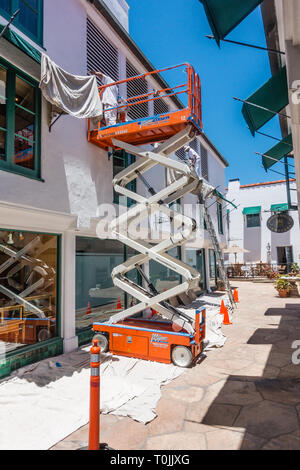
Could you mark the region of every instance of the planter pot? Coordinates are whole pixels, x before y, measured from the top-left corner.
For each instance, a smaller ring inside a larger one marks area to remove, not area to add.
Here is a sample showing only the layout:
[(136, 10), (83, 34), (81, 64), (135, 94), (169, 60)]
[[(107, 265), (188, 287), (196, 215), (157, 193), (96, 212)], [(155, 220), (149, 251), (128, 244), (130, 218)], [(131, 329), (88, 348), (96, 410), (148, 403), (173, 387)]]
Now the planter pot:
[(290, 295), (290, 291), (288, 290), (278, 290), (279, 295), (281, 298), (285, 298), (289, 296)]

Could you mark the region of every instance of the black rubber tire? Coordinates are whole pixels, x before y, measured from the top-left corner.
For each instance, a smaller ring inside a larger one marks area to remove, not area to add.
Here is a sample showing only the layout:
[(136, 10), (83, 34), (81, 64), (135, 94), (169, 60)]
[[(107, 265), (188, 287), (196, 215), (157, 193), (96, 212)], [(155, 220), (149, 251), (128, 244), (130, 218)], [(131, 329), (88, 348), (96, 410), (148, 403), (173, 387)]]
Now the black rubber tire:
[(101, 352), (105, 353), (108, 352), (109, 348), (109, 342), (108, 337), (103, 334), (99, 333), (95, 335), (93, 339), (95, 340), (96, 338), (98, 341), (98, 343), (101, 349)]
[(172, 351), (171, 357), (172, 359), (173, 364), (179, 367), (186, 368), (190, 367), (193, 361), (193, 356), (191, 351), (190, 348), (183, 346), (175, 346)]
[(38, 331), (37, 336), (38, 342), (43, 342), (49, 340), (51, 337), (51, 333), (49, 332), (47, 328), (42, 328)]

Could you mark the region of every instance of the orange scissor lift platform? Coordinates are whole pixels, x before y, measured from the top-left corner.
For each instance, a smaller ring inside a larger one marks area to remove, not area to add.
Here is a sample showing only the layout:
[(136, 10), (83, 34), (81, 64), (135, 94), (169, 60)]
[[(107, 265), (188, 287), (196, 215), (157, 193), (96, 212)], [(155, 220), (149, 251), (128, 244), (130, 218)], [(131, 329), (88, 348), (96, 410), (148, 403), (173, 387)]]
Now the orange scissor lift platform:
[[(113, 144), (114, 139), (133, 145), (142, 145), (163, 142), (178, 134), (188, 126), (192, 126), (194, 130), (193, 136), (202, 132), (201, 93), (201, 86), (200, 79), (191, 65), (186, 63), (147, 73), (99, 87), (100, 96), (109, 86), (118, 86), (127, 84), (127, 88), (138, 89), (133, 83), (143, 80), (155, 84), (155, 75), (170, 71), (184, 72), (186, 77), (185, 83), (173, 87), (169, 87), (134, 96), (129, 97), (118, 106), (104, 110), (104, 118), (107, 111), (118, 110), (120, 123), (108, 126), (99, 121), (93, 129), (93, 122), (89, 119), (88, 140), (95, 145), (105, 150), (112, 148), (119, 149)], [(166, 363), (173, 363), (182, 367), (187, 367), (201, 354), (205, 337), (205, 324), (206, 310), (202, 308), (196, 312), (194, 334), (189, 333), (183, 329), (178, 330), (172, 321), (154, 318), (146, 320), (142, 318), (130, 317), (114, 323), (105, 323), (95, 322), (93, 327), (103, 352), (109, 351), (113, 354)], [(130, 110), (145, 103), (154, 103), (159, 100), (163, 101), (170, 105), (175, 98), (182, 95), (186, 96), (186, 107), (177, 99), (172, 109), (165, 113), (141, 117), (139, 119), (127, 120), (125, 110), (130, 112)]]
[(99, 122), (95, 129), (92, 128), (92, 121), (89, 119), (88, 140), (92, 143), (106, 150), (114, 147), (112, 139), (117, 139), (135, 145), (140, 145), (165, 141), (178, 133), (185, 128), (187, 124), (192, 124), (199, 134), (202, 130), (201, 97), (201, 82), (193, 67), (189, 64), (185, 63), (171, 67), (150, 72), (130, 78), (99, 87), (100, 96), (106, 88), (113, 86), (118, 86), (122, 85), (133, 86), (142, 79), (147, 80), (147, 77), (152, 77), (155, 81), (155, 76), (165, 72), (179, 70), (183, 71), (186, 75), (185, 83), (175, 86), (152, 91), (147, 93), (127, 98), (121, 105), (106, 109), (104, 113), (115, 110), (124, 116), (125, 109), (128, 111), (135, 109), (139, 106), (148, 103), (154, 103), (159, 100), (163, 101), (170, 100), (172, 97), (187, 96), (187, 106), (180, 109), (169, 110), (169, 112), (152, 116), (144, 116), (139, 119), (127, 120), (123, 116), (123, 122), (109, 126), (104, 126)]
[(102, 352), (106, 352), (109, 350), (112, 354), (137, 358), (164, 363), (171, 363), (183, 367), (187, 367), (193, 363), (202, 352), (203, 348), (203, 341), (205, 338), (205, 327), (206, 309), (204, 307), (196, 311), (195, 320), (195, 333), (191, 335), (183, 330), (179, 332), (175, 332), (171, 321), (148, 319), (128, 318), (115, 324), (94, 322), (93, 329), (100, 344)]

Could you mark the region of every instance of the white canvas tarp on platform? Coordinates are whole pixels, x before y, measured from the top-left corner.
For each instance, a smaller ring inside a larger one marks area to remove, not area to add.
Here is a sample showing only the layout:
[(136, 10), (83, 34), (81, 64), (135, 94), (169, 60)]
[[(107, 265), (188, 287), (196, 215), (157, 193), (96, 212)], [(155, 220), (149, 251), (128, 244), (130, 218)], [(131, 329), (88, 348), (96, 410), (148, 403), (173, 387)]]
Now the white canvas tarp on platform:
[(67, 72), (54, 63), (47, 55), (42, 54), (41, 69), (41, 76), (40, 87), (45, 98), (48, 101), (53, 105), (59, 108), (64, 112), (76, 118), (97, 118), (101, 119), (103, 114), (103, 106), (99, 96), (97, 81), (96, 76), (81, 76), (73, 75)]

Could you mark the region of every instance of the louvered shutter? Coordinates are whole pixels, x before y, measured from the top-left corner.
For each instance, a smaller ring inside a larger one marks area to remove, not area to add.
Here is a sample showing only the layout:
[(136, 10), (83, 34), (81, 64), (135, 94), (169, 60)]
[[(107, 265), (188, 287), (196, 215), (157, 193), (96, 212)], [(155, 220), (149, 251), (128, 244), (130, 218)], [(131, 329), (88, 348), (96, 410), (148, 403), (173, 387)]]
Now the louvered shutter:
[[(135, 96), (143, 95), (148, 93), (148, 86), (146, 81), (142, 78), (134, 80), (127, 83), (127, 99)], [(143, 118), (149, 116), (148, 102), (144, 103), (140, 103), (129, 108), (128, 117), (133, 120)], [(131, 63), (127, 59), (126, 64), (126, 74), (127, 78), (134, 77), (140, 75), (142, 74), (136, 70)], [(135, 100), (129, 102), (132, 103), (136, 101), (140, 101), (141, 99)], [(148, 97), (143, 98), (148, 99)]]
[[(118, 51), (103, 34), (97, 26), (88, 18), (87, 21), (87, 70), (88, 74), (92, 70), (104, 73), (115, 81), (119, 81), (119, 68)], [(99, 86), (101, 83), (99, 79)]]
[(208, 163), (208, 152), (206, 148), (202, 145), (200, 143), (201, 147), (201, 161), (202, 175), (207, 181), (209, 180)]

